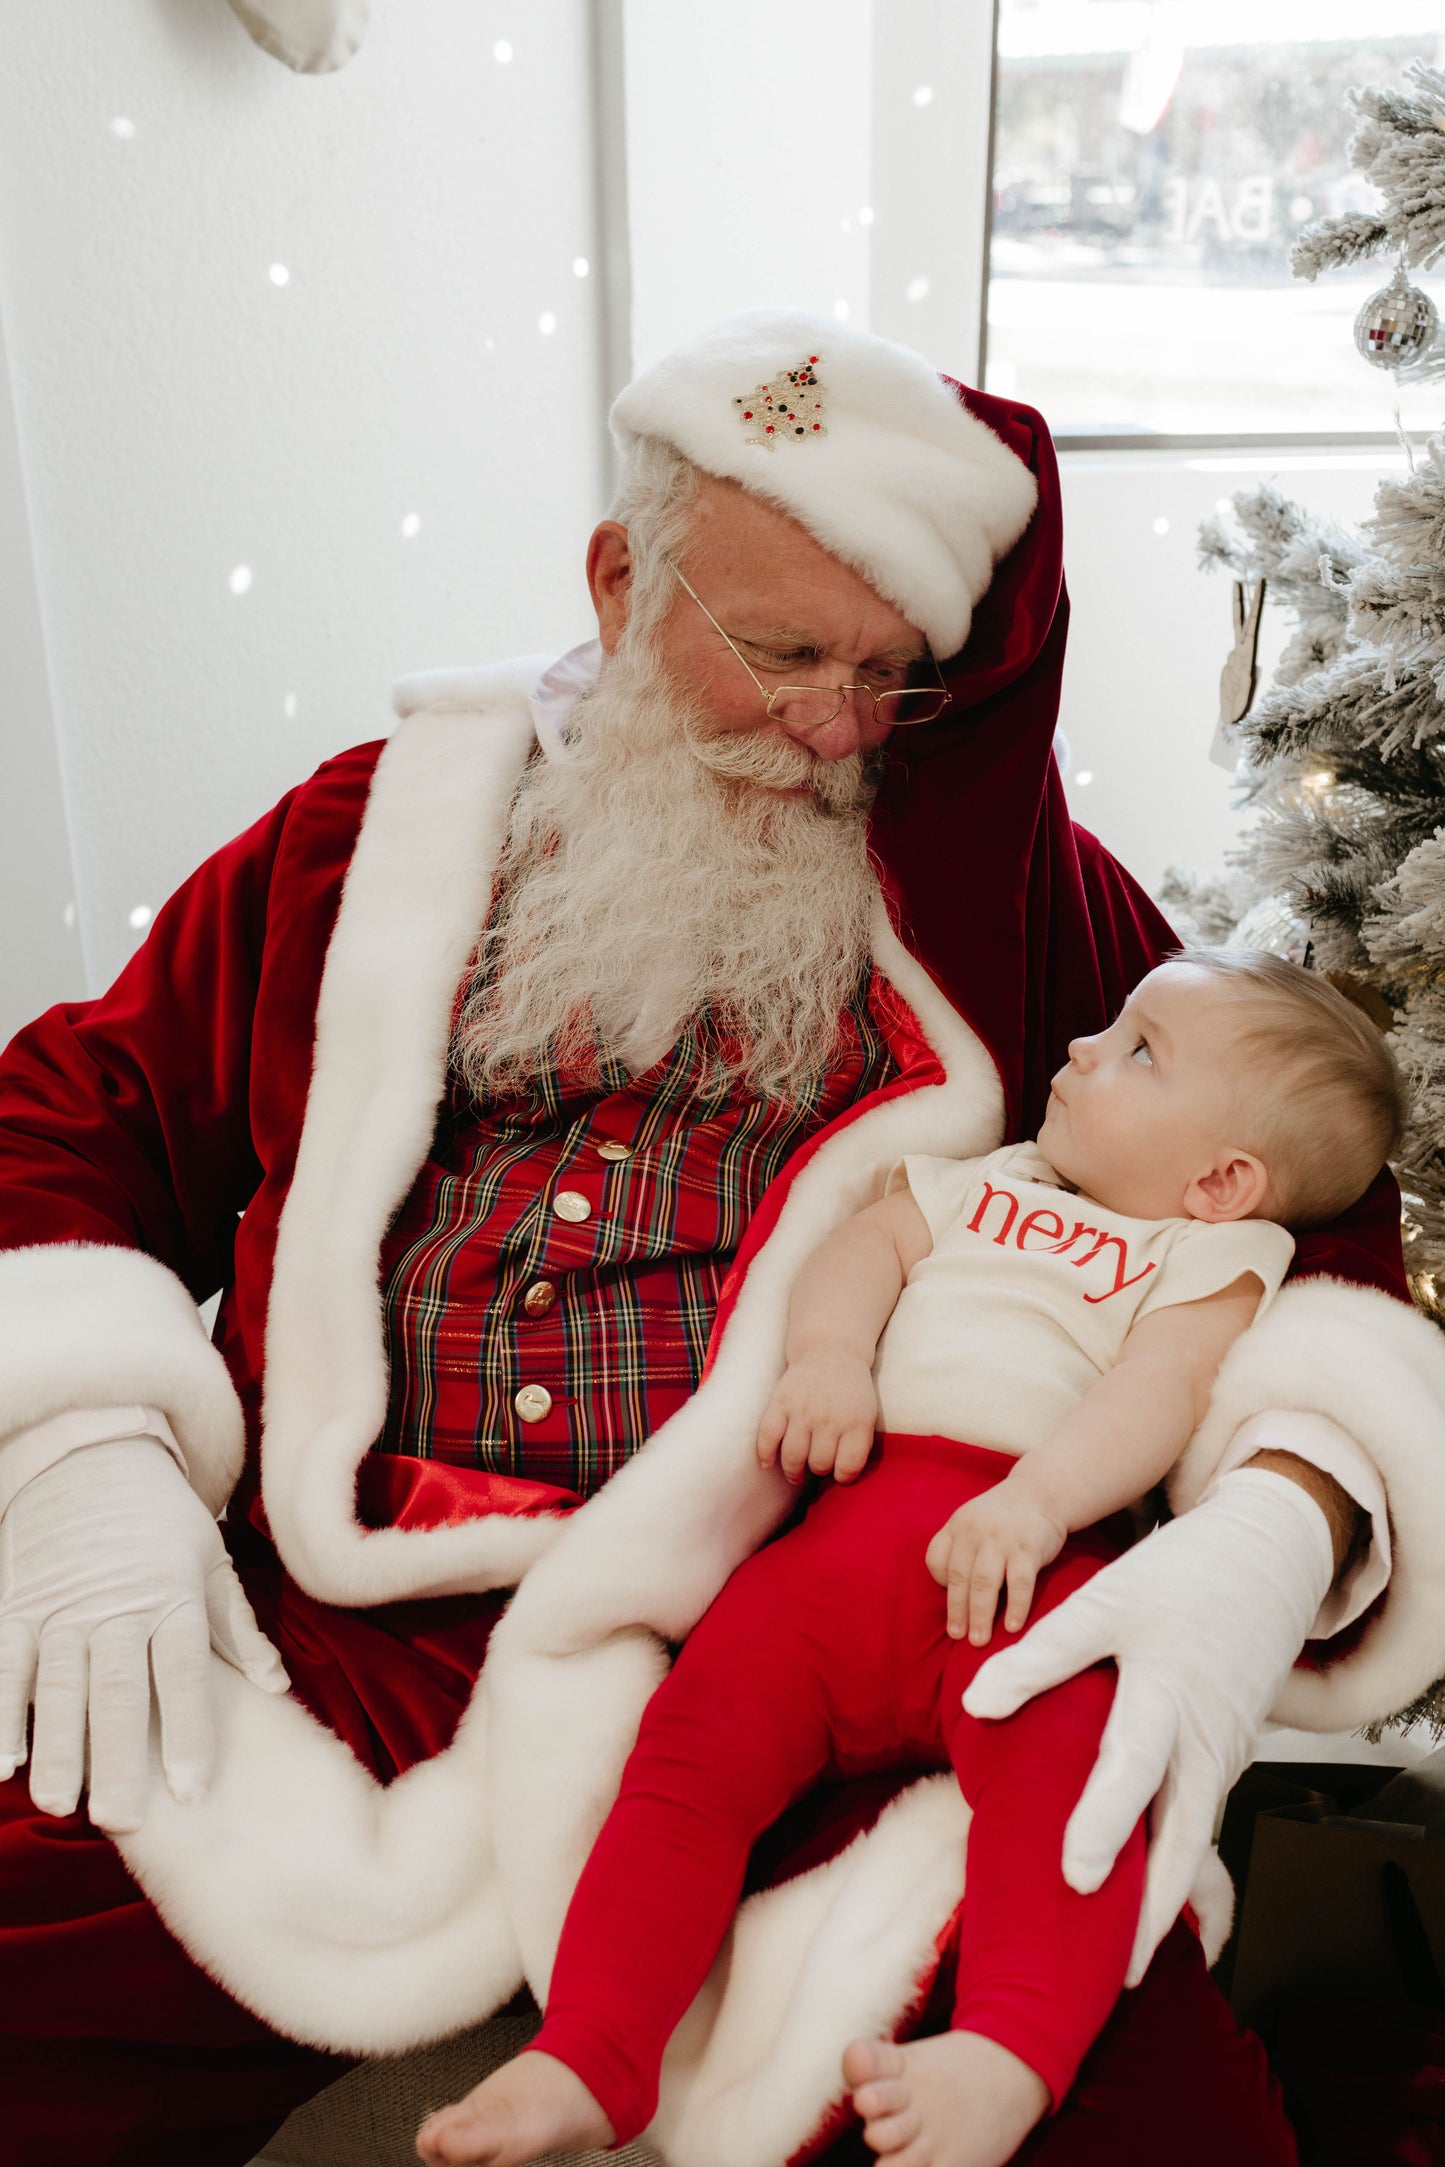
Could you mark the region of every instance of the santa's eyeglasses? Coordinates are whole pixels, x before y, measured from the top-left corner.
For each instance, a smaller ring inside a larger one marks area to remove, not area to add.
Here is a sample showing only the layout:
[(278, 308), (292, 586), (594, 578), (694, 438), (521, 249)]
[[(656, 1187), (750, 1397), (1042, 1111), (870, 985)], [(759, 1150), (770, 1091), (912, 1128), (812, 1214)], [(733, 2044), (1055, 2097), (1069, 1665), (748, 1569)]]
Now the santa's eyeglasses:
[(667, 565), (752, 678), (764, 700), (768, 719), (809, 730), (826, 724), (840, 713), (850, 693), (866, 692), (872, 700), (876, 723), (886, 727), (918, 725), (936, 720), (952, 702), (932, 654), (927, 657), (938, 678), (937, 685), (878, 690), (864, 683), (835, 686), (781, 685), (769, 691), (721, 625), (716, 620), (676, 564), (668, 558)]

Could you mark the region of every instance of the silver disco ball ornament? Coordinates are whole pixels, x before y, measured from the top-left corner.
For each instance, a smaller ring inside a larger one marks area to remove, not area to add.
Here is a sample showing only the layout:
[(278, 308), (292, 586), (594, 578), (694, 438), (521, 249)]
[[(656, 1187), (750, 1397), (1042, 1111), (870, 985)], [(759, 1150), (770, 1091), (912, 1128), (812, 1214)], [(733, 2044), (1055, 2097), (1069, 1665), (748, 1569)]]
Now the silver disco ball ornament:
[(1354, 339), (1361, 356), (1375, 366), (1394, 370), (1406, 367), (1420, 358), (1435, 340), (1439, 321), (1436, 307), (1427, 294), (1410, 284), (1402, 263), (1388, 286), (1371, 295), (1363, 304), (1354, 322)]
[(1232, 948), (1264, 950), (1302, 965), (1309, 945), (1309, 928), (1296, 914), (1283, 896), (1272, 896), (1255, 904), (1238, 923), (1229, 937), (1227, 946)]

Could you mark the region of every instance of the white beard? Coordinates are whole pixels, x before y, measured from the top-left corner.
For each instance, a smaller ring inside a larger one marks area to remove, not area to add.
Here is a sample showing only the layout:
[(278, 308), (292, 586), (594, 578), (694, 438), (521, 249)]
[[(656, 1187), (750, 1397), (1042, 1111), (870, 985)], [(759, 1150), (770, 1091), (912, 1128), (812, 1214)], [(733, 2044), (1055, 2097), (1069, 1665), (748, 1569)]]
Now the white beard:
[[(856, 757), (832, 763), (767, 732), (709, 733), (703, 712), (679, 695), (646, 651), (633, 656), (623, 645), (575, 711), (565, 759), (532, 763), (513, 806), (500, 871), (499, 900), (454, 1037), (453, 1061), (475, 1098), (514, 1093), (554, 1059), (595, 1080), (612, 1058), (639, 1074), (672, 1046), (689, 1018), (705, 1017), (716, 1080), (737, 1079), (758, 1095), (796, 1101), (821, 1079), (837, 1049), (840, 1018), (867, 965), (876, 882), (867, 854), (867, 818), (878, 770)], [(807, 796), (777, 794), (802, 783)]]

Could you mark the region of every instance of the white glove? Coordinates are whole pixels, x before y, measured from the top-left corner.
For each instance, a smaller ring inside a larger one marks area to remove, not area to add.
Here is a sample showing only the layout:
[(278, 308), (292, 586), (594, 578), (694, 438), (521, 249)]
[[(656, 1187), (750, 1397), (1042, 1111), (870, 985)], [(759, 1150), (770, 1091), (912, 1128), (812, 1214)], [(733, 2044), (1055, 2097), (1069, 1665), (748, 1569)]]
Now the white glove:
[(1206, 1500), (1138, 1543), (982, 1667), (962, 1699), (966, 1712), (978, 1718), (1005, 1718), (1034, 1696), (1107, 1657), (1116, 1660), (1120, 1676), (1097, 1761), (1065, 1831), (1062, 1869), (1070, 1887), (1090, 1894), (1102, 1884), (1136, 1821), (1153, 1800), (1146, 1890), (1126, 1983), (1136, 1986), (1207, 1863), (1217, 1806), (1252, 1757), (1260, 1725), (1270, 1713), (1334, 1577), (1332, 1542), (1323, 1512), (1300, 1486), (1270, 1470), (1241, 1468), (1223, 1477)]
[(90, 1817), (97, 1827), (118, 1832), (139, 1827), (149, 1787), (148, 1739), (152, 1677), (160, 1722), (161, 1760), (170, 1790), (183, 1803), (203, 1796), (212, 1770), (213, 1734), (208, 1671), (211, 1646), (260, 1688), (283, 1693), (289, 1684), (276, 1651), (260, 1632), (213, 1520), (163, 1445), (149, 1437), (131, 1437), (76, 1450), (24, 1484), (0, 1520), (0, 1780), (26, 1760), (26, 1708), (35, 1705), (30, 1797), (41, 1811), (62, 1816), (75, 1810), (84, 1783), (88, 1705)]

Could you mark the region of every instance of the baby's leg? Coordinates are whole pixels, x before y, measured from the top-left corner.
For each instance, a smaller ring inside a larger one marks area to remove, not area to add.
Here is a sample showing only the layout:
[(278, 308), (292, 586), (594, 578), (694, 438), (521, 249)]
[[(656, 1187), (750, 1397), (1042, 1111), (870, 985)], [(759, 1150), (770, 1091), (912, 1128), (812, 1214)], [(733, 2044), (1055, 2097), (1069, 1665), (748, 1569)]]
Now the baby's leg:
[(819, 1591), (815, 1577), (794, 1570), (791, 1534), (742, 1565), (684, 1645), (676, 1664), (649, 1704), (616, 1801), (579, 1880), (563, 1927), (542, 2030), (529, 2050), (424, 2127), (427, 2159), (488, 2162), (501, 2167), (565, 2146), (628, 2140), (644, 2129), (656, 2111), (658, 2074), (665, 2046), (706, 1976), (735, 1913), (751, 1848), (762, 1831), (825, 1770), (830, 1756), (829, 1725), (808, 1622)]
[[(959, 1942), (958, 1984), (952, 2032), (900, 2048), (880, 2042), (858, 2042), (844, 2064), (870, 2144), (906, 2167), (1001, 2167), (1048, 2108), (1061, 2102), (1122, 1987), (1142, 1897), (1145, 1839), (1141, 1821), (1101, 1890), (1087, 1898), (1068, 1888), (1060, 1869), (1064, 1830), (1094, 1762), (1115, 1686), (1113, 1666), (1098, 1666), (1035, 1700), (1001, 1723), (966, 1717), (960, 1697), (983, 1660), (1017, 1636), (998, 1634), (985, 1650), (951, 1642), (942, 1662), (941, 1719), (948, 1751), (973, 1811)], [(1054, 1606), (1098, 1569), (1101, 1559), (1065, 1551), (1041, 1586), (1033, 1615)]]
[(970, 1718), (960, 1707), (961, 1695), (989, 1650), (960, 1651), (945, 1670), (944, 1712), (949, 1753), (973, 1811), (960, 1935), (955, 2027), (981, 2031), (1016, 2053), (1043, 2077), (1057, 2106), (1122, 1989), (1142, 1900), (1146, 1844), (1144, 1822), (1137, 1824), (1104, 1885), (1090, 1896), (1068, 1887), (1061, 1866), (1065, 1828), (1094, 1765), (1117, 1681), (1113, 1664), (1097, 1665), (1034, 1699), (1004, 1722)]

